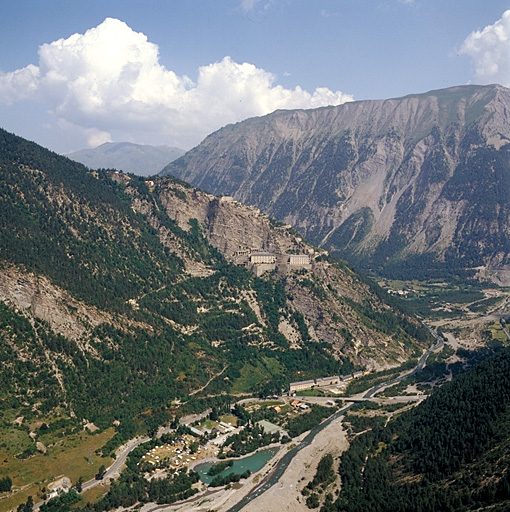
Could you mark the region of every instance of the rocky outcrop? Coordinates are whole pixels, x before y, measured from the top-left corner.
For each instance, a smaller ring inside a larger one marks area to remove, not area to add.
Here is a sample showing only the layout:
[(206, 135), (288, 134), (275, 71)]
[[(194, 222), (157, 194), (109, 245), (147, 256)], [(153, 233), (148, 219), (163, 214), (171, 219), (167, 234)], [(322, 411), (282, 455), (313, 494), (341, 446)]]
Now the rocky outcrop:
[(217, 197), (201, 191), (180, 186), (180, 193), (176, 195), (176, 185), (168, 186), (163, 182), (158, 189), (159, 196), (168, 216), (176, 221), (182, 229), (188, 230), (190, 226), (189, 219), (197, 219), (202, 227), (209, 242), (232, 261), (236, 253), (244, 249), (249, 249), (253, 251), (266, 251), (283, 254), (293, 252), (308, 252), (312, 247), (287, 226), (276, 223), (258, 209), (246, 206), (230, 197)]
[(510, 120), (510, 90), (495, 86), (463, 86), (390, 100), (356, 102), (307, 111), (280, 111), (221, 129), (184, 156), (166, 167), (165, 171), (215, 194), (228, 194), (294, 226), (312, 240), (359, 264), (383, 270), (441, 266), (457, 269), (481, 266), (496, 270), (510, 263)]
[[(428, 340), (426, 331), (414, 320), (387, 301), (386, 295), (341, 262), (305, 242), (293, 229), (275, 222), (255, 208), (244, 206), (230, 197), (215, 197), (167, 176), (150, 180), (114, 171), (93, 171), (0, 129), (0, 345), (4, 401), (12, 410), (8, 416), (45, 415), (61, 407), (70, 416), (104, 427), (117, 418), (131, 418), (148, 410), (163, 411), (170, 400), (203, 393), (222, 394), (243, 385), (244, 375), (256, 366), (260, 374), (251, 391), (323, 373), (335, 374), (361, 364), (367, 367), (393, 366), (421, 353)], [(250, 257), (250, 266), (259, 264), (252, 252), (263, 259), (277, 255), (274, 271), (259, 278), (237, 264), (237, 256)]]
[(13, 266), (5, 266), (0, 272), (0, 300), (30, 317), (37, 318), (47, 323), (54, 332), (75, 341), (81, 340), (94, 327), (107, 320), (111, 320), (110, 316), (99, 310), (74, 299), (71, 294), (55, 285), (46, 277), (29, 272), (24, 272), (20, 269)]
[[(286, 272), (279, 275), (287, 296), (292, 297), (286, 306), (289, 311), (302, 317), (312, 341), (329, 343), (336, 357), (347, 357), (359, 364), (372, 368), (382, 368), (404, 362), (416, 348), (404, 344), (390, 332), (386, 333), (365, 320), (356, 308), (356, 304), (367, 304), (377, 314), (387, 314), (390, 310), (349, 267), (329, 263), (324, 250), (313, 247), (289, 226), (277, 223), (258, 209), (240, 203), (229, 196), (217, 197), (174, 181), (163, 178), (155, 181), (154, 193), (170, 218), (175, 220), (183, 230), (190, 230), (190, 219), (196, 219), (208, 241), (233, 263), (243, 261), (237, 254), (247, 248), (250, 252), (265, 251), (278, 254), (308, 254), (313, 262), (309, 271)], [(303, 334), (297, 327), (295, 318), (281, 314), (279, 329), (293, 348), (303, 347)], [(253, 299), (250, 305), (263, 325), (259, 304)], [(144, 212), (150, 219), (156, 219), (145, 205)], [(153, 226), (163, 232), (156, 221)]]

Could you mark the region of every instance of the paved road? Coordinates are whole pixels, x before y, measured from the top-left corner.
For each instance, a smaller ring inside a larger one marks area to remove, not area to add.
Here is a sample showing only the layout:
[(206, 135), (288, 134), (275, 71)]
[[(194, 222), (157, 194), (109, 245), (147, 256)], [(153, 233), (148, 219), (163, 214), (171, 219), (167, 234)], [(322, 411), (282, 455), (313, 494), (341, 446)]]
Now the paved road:
[[(150, 440), (149, 436), (144, 438), (134, 439), (127, 443), (126, 444), (124, 449), (117, 457), (111, 466), (106, 471), (101, 481), (94, 478), (82, 484), (82, 492), (90, 489), (101, 483), (103, 480), (116, 477), (122, 465), (131, 451), (132, 451), (141, 444)], [(32, 509), (37, 510), (45, 503), (50, 500), (47, 500), (36, 503)]]
[[(137, 447), (141, 444), (146, 442), (150, 440), (149, 436), (138, 439), (135, 439), (127, 443), (123, 451), (118, 455), (113, 463), (106, 471), (104, 475), (102, 480), (111, 478), (115, 478), (119, 471), (122, 465), (130, 453)], [(82, 492), (87, 490), (101, 483), (101, 481), (94, 478), (82, 484)]]
[[(353, 403), (340, 409), (333, 415), (324, 422), (311, 430), (301, 443), (291, 450), (279, 461), (270, 475), (264, 479), (258, 487), (257, 487), (238, 503), (225, 512), (237, 512), (278, 482), (293, 458), (300, 450), (311, 444), (315, 436), (328, 425), (345, 414), (355, 404)], [(437, 344), (425, 352), (418, 362), (417, 366), (409, 373), (376, 386), (368, 390), (363, 396), (363, 398), (371, 398), (374, 394), (385, 386), (392, 385), (422, 370), (425, 365), (428, 358), (432, 352), (441, 348), (444, 343), (443, 339), (431, 329), (429, 329), (436, 339)]]
[[(241, 509), (258, 496), (275, 484), (281, 477), (295, 455), (301, 450), (310, 444), (318, 432), (334, 421), (345, 414), (354, 404), (354, 402), (340, 409), (323, 423), (312, 429), (302, 442), (287, 453), (278, 463), (270, 476), (263, 480), (260, 485), (236, 505), (226, 512), (236, 512)], [(384, 387), (392, 385), (422, 370), (430, 354), (443, 346), (444, 342), (442, 338), (432, 329), (428, 328), (438, 342), (435, 346), (425, 352), (414, 369), (409, 373), (376, 386), (367, 391), (362, 397), (366, 399), (373, 397), (378, 391)], [(106, 470), (103, 479), (115, 478), (128, 455), (137, 447), (141, 444), (150, 440), (149, 436), (129, 441), (123, 450), (117, 457), (113, 464)], [(88, 490), (101, 483), (101, 480), (92, 479), (82, 484), (82, 491)], [(187, 418), (181, 423), (188, 423), (202, 416), (208, 412)], [(168, 432), (171, 428), (165, 428), (159, 432), (159, 436), (163, 433)], [(34, 509), (38, 509), (44, 502), (35, 504)]]
[(383, 388), (393, 385), (421, 371), (424, 367), (428, 358), (432, 352), (436, 351), (443, 347), (444, 343), (443, 338), (436, 333), (436, 332), (429, 328), (430, 331), (437, 340), (437, 344), (433, 347), (427, 350), (422, 356), (418, 362), (417, 366), (410, 372), (404, 375), (383, 383), (379, 385), (372, 388), (363, 395), (363, 398), (371, 398), (379, 391)]
[[(135, 438), (127, 443), (120, 454), (118, 454), (114, 462), (106, 471), (102, 480), (93, 479), (92, 479), (82, 484), (82, 491), (87, 490), (101, 483), (101, 481), (111, 478), (116, 478), (120, 472), (121, 466), (132, 451), (140, 445), (146, 442), (150, 441), (150, 437), (147, 436), (142, 438)], [(181, 419), (180, 424), (184, 425), (188, 425), (191, 423), (208, 415), (211, 409), (206, 410), (208, 411), (195, 415), (191, 415)], [(160, 428), (158, 432), (158, 437), (165, 433), (167, 433), (171, 430), (171, 427)]]

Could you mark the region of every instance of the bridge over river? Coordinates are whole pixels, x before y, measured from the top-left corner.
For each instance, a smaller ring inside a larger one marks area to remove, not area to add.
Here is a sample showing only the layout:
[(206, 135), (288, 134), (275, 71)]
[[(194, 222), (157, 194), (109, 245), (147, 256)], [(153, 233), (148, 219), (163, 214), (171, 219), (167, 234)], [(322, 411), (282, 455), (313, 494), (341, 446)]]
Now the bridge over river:
[[(265, 492), (279, 481), (281, 477), (288, 467), (290, 463), (299, 451), (311, 444), (316, 435), (329, 425), (343, 416), (349, 409), (353, 407), (355, 402), (354, 401), (339, 410), (322, 423), (310, 431), (308, 435), (295, 447), (282, 457), (276, 465), (271, 473), (255, 488), (246, 496), (235, 505), (225, 512), (238, 512), (256, 498)], [(385, 387), (393, 385), (415, 374), (423, 369), (429, 356), (433, 352), (442, 348), (444, 343), (443, 339), (432, 330), (431, 332), (437, 340), (437, 344), (425, 352), (420, 359), (416, 367), (410, 372), (398, 377), (377, 385), (367, 391), (358, 399), (352, 400), (367, 400), (372, 399), (376, 393)]]

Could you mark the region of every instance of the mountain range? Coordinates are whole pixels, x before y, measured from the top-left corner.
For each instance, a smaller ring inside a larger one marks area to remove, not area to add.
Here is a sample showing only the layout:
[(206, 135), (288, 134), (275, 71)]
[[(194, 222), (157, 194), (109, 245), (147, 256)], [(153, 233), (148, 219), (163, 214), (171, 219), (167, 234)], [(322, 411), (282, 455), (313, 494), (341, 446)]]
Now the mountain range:
[[(421, 353), (429, 338), (424, 328), (390, 301), (386, 293), (341, 262), (308, 244), (298, 234), (261, 213), (230, 198), (218, 198), (169, 177), (150, 180), (116, 171), (94, 171), (7, 132), (0, 130), (0, 269), (1, 375), (0, 397), (7, 423), (18, 417), (44, 417), (56, 409), (65, 409), (70, 417), (90, 419), (100, 425), (109, 425), (113, 419), (163, 422), (164, 418), (150, 412), (168, 410), (173, 400), (232, 392), (272, 392), (281, 390), (291, 381), (350, 372), (357, 367), (377, 368), (398, 365)], [(304, 257), (310, 264), (292, 269), (285, 263), (258, 277), (236, 258), (259, 252), (277, 256), (284, 262), (294, 255)]]
[(214, 194), (228, 194), (296, 228), (316, 244), (327, 248), (363, 269), (374, 270), (391, 277), (429, 277), (434, 275), (475, 273), (504, 285), (510, 282), (510, 90), (498, 85), (481, 86), (470, 85), (411, 95), (396, 99), (361, 101), (310, 110), (280, 111), (225, 127), (207, 137), (202, 143), (166, 167), (164, 171)]
[(75, 161), (83, 164), (92, 169), (115, 169), (143, 176), (149, 176), (159, 173), (164, 166), (183, 155), (184, 151), (176, 147), (143, 145), (126, 142), (109, 142), (92, 149), (85, 149), (67, 154), (66, 156)]
[[(504, 282), (509, 258), (509, 91), (499, 86), (467, 86), (387, 101), (359, 102), (309, 111), (283, 111), (223, 128), (164, 170), (166, 175), (148, 178), (112, 169), (87, 167), (0, 129), (0, 429), (2, 460), (29, 458), (39, 449), (31, 434), (44, 428), (61, 436), (80, 433), (84, 425), (117, 430), (105, 453), (142, 431), (156, 432), (157, 427), (182, 414), (200, 412), (242, 394), (274, 394), (293, 381), (349, 373), (360, 368), (379, 370), (412, 363), (433, 341), (429, 332), (378, 286), (331, 253), (337, 253), (366, 268), (393, 275), (467, 272), (476, 266), (479, 274)], [(325, 498), (323, 510), (334, 511), (387, 510), (478, 510), (489, 504), (492, 510), (505, 510), (510, 492), (508, 465), (508, 349), (503, 350), (461, 378), (454, 377), (419, 406), (372, 425), (353, 437), (340, 466), (342, 490)], [(294, 227), (298, 227), (329, 250), (310, 244)], [(186, 178), (217, 195), (195, 188), (180, 180)]]

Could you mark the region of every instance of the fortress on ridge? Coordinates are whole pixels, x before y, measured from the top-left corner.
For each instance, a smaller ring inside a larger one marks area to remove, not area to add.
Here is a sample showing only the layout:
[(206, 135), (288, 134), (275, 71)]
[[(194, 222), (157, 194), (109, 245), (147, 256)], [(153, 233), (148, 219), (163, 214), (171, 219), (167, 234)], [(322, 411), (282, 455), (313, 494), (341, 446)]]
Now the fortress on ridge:
[(281, 254), (270, 252), (258, 252), (247, 249), (243, 249), (236, 252), (233, 256), (235, 263), (239, 265), (243, 265), (250, 269), (257, 277), (268, 271), (272, 271), (276, 270), (280, 273), (285, 273), (301, 269), (312, 270), (312, 264), (311, 255), (314, 251), (310, 249), (311, 254)]
[[(347, 102), (340, 105), (304, 110), (281, 110), (224, 127), (209, 136), (178, 160), (170, 163), (163, 171), (222, 198), (219, 202), (239, 201), (252, 207), (253, 215), (265, 214), (281, 223), (278, 228), (291, 226), (317, 247), (322, 247), (366, 272), (376, 268), (381, 276), (399, 275), (411, 280), (432, 271), (447, 275), (447, 268), (477, 269), (477, 278), (490, 280), (501, 286), (510, 286), (510, 250), (507, 243), (510, 227), (508, 183), (510, 144), (510, 89), (494, 84), (457, 86), (398, 98)], [(245, 245), (263, 250), (274, 250), (269, 240), (252, 238), (247, 232)]]

